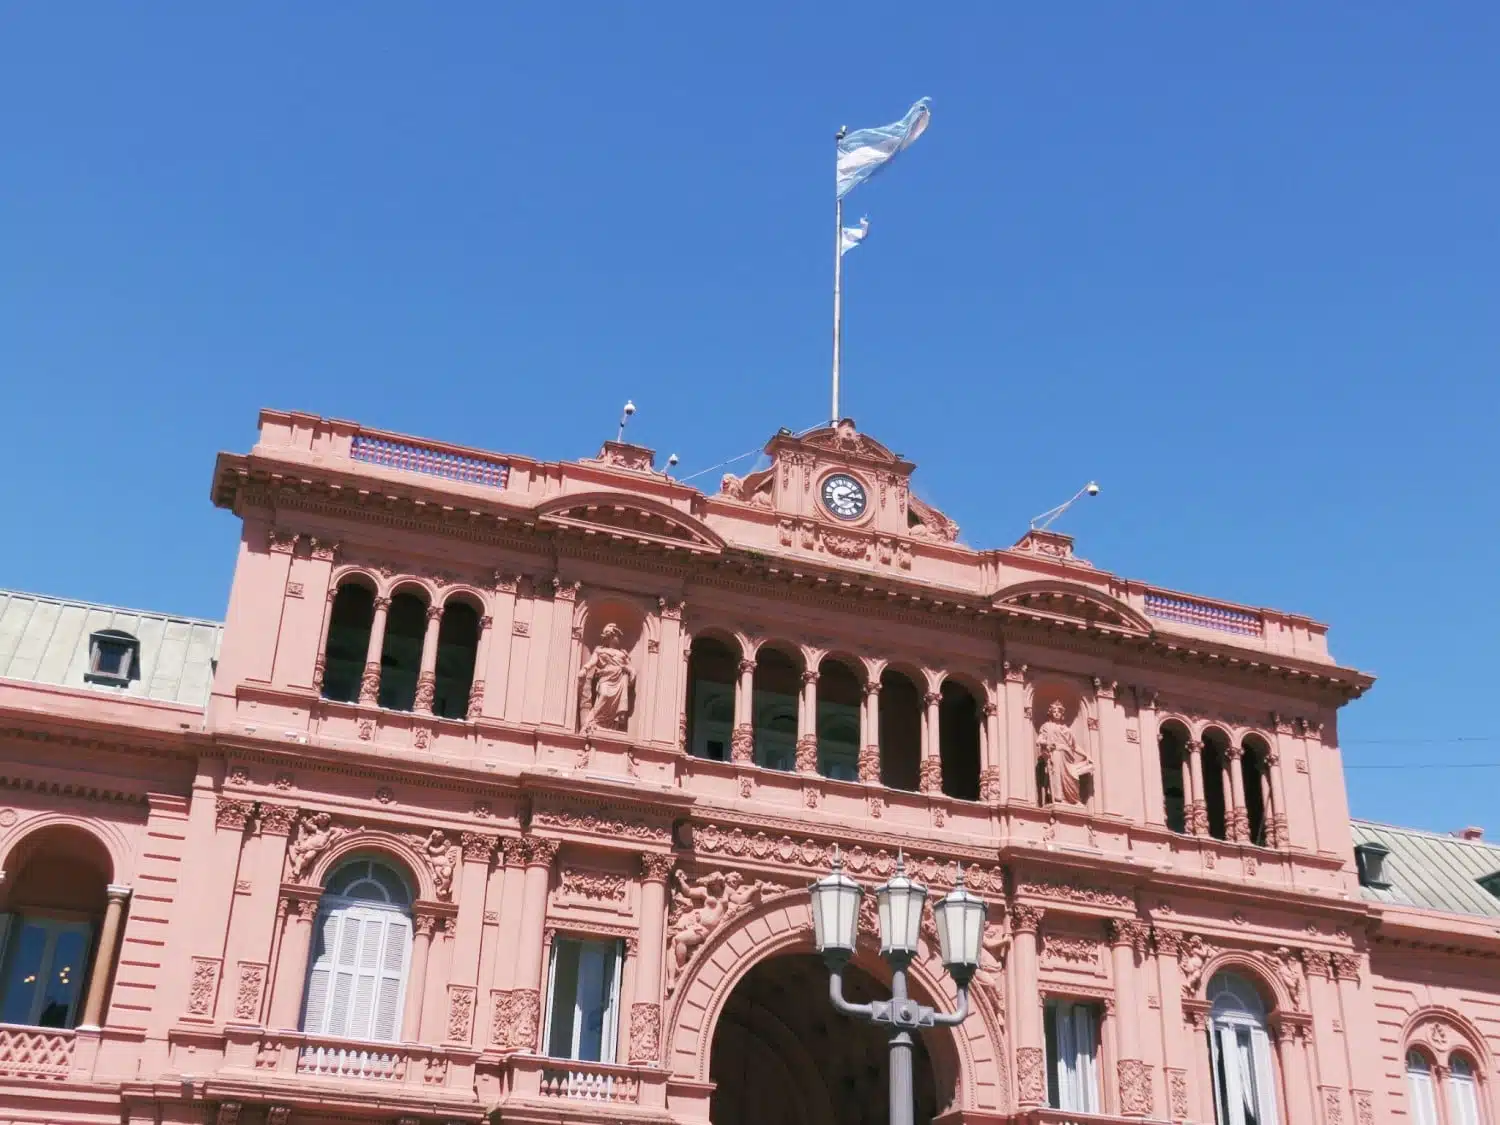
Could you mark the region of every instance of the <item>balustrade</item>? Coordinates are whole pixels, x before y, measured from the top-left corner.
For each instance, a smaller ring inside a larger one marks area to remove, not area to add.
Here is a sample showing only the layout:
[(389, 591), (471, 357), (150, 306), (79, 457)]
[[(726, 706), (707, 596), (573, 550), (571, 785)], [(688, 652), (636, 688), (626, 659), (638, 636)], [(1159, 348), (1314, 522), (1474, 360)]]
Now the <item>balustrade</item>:
[(0, 1025), (0, 1076), (50, 1080), (62, 1080), (67, 1078), (72, 1067), (75, 1039), (74, 1032), (10, 1025)]

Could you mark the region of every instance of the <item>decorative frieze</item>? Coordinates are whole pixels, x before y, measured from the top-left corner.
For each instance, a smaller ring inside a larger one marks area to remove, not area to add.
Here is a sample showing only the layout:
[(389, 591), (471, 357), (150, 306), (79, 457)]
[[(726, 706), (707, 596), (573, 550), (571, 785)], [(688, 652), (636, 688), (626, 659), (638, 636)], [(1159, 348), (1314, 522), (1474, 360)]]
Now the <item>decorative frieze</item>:
[(191, 969), (188, 1000), (186, 1010), (187, 1015), (196, 1017), (207, 1018), (212, 1016), (217, 990), (221, 966), (221, 962), (218, 958), (192, 957), (191, 962)]
[(253, 801), (227, 797), (220, 794), (216, 800), (216, 824), (219, 828), (243, 832), (254, 811), (255, 805)]
[(267, 977), (267, 964), (258, 962), (240, 961), (238, 965), (238, 976), (233, 1013), (233, 1018), (237, 1021), (247, 1023), (258, 1023), (264, 989)]
[(633, 1065), (656, 1065), (660, 1058), (661, 1011), (658, 1004), (646, 1002), (632, 1004), (630, 1019), (628, 1060)]
[(630, 818), (610, 810), (574, 812), (569, 810), (541, 809), (534, 814), (532, 823), (537, 826), (652, 843), (669, 844), (671, 840), (670, 829), (664, 825), (652, 823), (642, 818)]
[(492, 991), (492, 1016), (490, 1034), (491, 1043), (500, 1051), (529, 1051), (535, 1049), (538, 1031), (540, 1010), (539, 992), (535, 989), (511, 989)]
[(1022, 1105), (1045, 1105), (1047, 1101), (1047, 1083), (1044, 1052), (1039, 1047), (1018, 1047), (1016, 1051), (1016, 1065), (1018, 1096)]
[(449, 1042), (468, 1043), (472, 1034), (476, 990), (473, 986), (450, 984), (448, 988), (448, 1005), (447, 1038)]
[(612, 904), (624, 903), (627, 893), (627, 880), (622, 874), (564, 868), (560, 876), (559, 889), (563, 897)]
[(1151, 1117), (1155, 1112), (1154, 1090), (1151, 1069), (1144, 1061), (1132, 1059), (1121, 1059), (1117, 1064), (1120, 1112), (1126, 1116)]

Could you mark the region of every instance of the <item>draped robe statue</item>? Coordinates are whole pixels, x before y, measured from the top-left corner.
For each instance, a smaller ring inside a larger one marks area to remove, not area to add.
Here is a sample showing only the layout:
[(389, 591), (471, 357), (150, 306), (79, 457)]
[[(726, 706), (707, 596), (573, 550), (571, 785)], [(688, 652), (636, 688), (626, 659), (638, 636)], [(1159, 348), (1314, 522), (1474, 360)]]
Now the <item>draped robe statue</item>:
[(620, 730), (625, 730), (631, 709), (634, 680), (629, 653), (622, 647), (623, 635), (619, 627), (612, 623), (604, 626), (599, 643), (579, 674), (583, 730), (593, 727)]
[(1071, 804), (1083, 804), (1082, 788), (1083, 778), (1092, 778), (1093, 764), (1086, 750), (1079, 746), (1071, 730), (1064, 722), (1065, 710), (1061, 702), (1053, 701), (1048, 710), (1048, 719), (1039, 730), (1037, 737), (1037, 753), (1045, 768), (1049, 801)]

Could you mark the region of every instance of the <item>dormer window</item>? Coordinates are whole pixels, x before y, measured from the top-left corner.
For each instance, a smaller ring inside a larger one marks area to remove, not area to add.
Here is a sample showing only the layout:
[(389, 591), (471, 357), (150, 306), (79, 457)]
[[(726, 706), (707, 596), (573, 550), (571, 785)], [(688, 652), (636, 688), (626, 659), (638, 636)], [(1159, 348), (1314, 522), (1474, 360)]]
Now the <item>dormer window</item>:
[(1483, 889), (1490, 894), (1500, 900), (1500, 869), (1476, 880)]
[(1354, 847), (1360, 885), (1383, 890), (1391, 885), (1385, 875), (1384, 865), (1390, 850), (1378, 843), (1362, 843)]
[(89, 682), (117, 686), (127, 686), (140, 677), (139, 640), (131, 634), (117, 630), (99, 630), (90, 635), (89, 667), (84, 679)]

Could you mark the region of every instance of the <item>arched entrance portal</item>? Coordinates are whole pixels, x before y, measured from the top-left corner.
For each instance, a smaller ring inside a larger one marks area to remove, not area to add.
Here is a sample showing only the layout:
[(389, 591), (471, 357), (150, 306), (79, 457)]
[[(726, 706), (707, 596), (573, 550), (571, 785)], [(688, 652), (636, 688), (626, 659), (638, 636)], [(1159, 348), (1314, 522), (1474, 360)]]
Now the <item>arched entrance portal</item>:
[[(712, 1045), (709, 1076), (716, 1085), (710, 1106), (713, 1125), (886, 1125), (888, 1120), (887, 1039), (885, 1029), (838, 1014), (828, 998), (828, 971), (817, 955), (800, 953), (772, 957), (754, 966), (733, 989), (719, 1017)], [(914, 1055), (915, 1118), (917, 1125), (926, 1125), (951, 1098), (940, 1097), (928, 1048), (919, 1034)], [(853, 964), (845, 972), (845, 998), (856, 1003), (890, 996), (886, 988)]]

